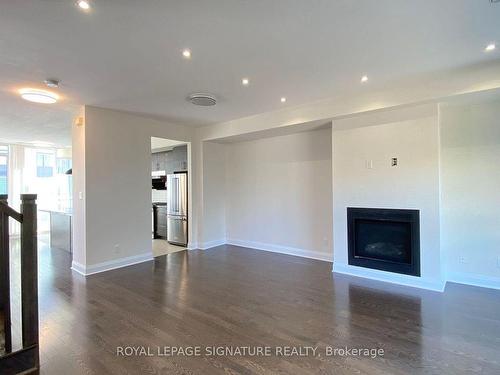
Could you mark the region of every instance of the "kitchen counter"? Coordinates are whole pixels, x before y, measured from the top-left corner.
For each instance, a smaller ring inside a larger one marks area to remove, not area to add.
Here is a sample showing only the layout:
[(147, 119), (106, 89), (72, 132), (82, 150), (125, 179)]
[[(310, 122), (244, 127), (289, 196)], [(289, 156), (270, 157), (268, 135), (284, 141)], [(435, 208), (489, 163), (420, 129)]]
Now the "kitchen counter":
[(50, 213), (54, 213), (61, 214), (65, 215), (72, 216), (72, 209), (67, 208), (65, 209), (61, 208), (53, 209), (48, 209), (40, 208), (39, 211)]
[(50, 217), (50, 246), (61, 249), (70, 253), (72, 252), (72, 240), (71, 236), (72, 230), (72, 210), (67, 208), (62, 208), (58, 208), (50, 209), (40, 209), (41, 212), (45, 212), (49, 213)]

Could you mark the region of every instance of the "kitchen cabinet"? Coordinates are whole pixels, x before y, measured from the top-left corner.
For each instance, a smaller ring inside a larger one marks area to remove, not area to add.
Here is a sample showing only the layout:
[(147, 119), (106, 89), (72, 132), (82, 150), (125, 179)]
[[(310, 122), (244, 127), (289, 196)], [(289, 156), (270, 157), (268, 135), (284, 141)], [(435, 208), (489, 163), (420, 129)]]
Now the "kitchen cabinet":
[(168, 174), (180, 171), (187, 171), (187, 145), (175, 147), (169, 151), (157, 152), (152, 154), (152, 171), (164, 171)]
[(154, 239), (167, 239), (167, 206), (163, 204), (153, 204), (153, 212), (154, 234)]

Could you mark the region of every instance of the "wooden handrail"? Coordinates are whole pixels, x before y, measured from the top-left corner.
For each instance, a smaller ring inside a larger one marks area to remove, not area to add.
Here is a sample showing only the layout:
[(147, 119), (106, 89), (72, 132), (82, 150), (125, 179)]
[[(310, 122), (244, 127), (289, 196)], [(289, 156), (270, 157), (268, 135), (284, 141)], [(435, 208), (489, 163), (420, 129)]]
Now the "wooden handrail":
[(19, 213), (9, 206), (8, 206), (6, 202), (2, 202), (0, 199), (0, 213), (2, 213), (6, 215), (11, 217), (17, 221), (21, 223), (23, 222), (23, 218), (22, 214)]
[[(5, 312), (5, 304), (10, 304), (10, 297), (4, 298), (10, 294), (9, 267), (9, 238), (8, 221), (10, 216), (21, 223), (21, 304), (22, 326), (22, 341), (23, 347), (20, 351), (11, 353), (0, 359), (0, 373), (5, 371), (17, 373), (39, 369), (39, 353), (38, 346), (39, 338), (38, 315), (38, 272), (37, 249), (37, 217), (36, 194), (21, 194), (21, 213), (17, 212), (7, 205), (7, 195), (0, 195), (0, 267), (3, 271), (0, 285)], [(10, 334), (10, 320), (5, 332)]]

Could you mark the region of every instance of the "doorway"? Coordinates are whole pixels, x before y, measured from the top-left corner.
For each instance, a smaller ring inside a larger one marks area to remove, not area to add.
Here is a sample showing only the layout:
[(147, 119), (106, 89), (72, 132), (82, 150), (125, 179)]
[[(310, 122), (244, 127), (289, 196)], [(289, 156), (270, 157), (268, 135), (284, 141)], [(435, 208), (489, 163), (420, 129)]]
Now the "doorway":
[(163, 138), (151, 137), (151, 223), (152, 249), (154, 257), (166, 255), (187, 249), (189, 236), (189, 201), (188, 197), (189, 193), (188, 175), (189, 163), (189, 143)]

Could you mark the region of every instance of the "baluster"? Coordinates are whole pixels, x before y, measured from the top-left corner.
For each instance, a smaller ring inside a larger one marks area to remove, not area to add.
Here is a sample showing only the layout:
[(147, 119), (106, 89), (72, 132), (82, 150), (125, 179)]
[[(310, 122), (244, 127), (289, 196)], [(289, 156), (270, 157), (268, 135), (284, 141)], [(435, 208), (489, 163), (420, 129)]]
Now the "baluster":
[[(9, 237), (9, 216), (1, 211), (0, 214), (0, 290), (0, 308), (2, 309), (4, 318), (4, 333), (5, 349), (6, 353), (11, 352), (12, 348), (10, 298), (10, 260)], [(8, 195), (0, 195), (0, 203), (7, 204), (8, 199)]]

